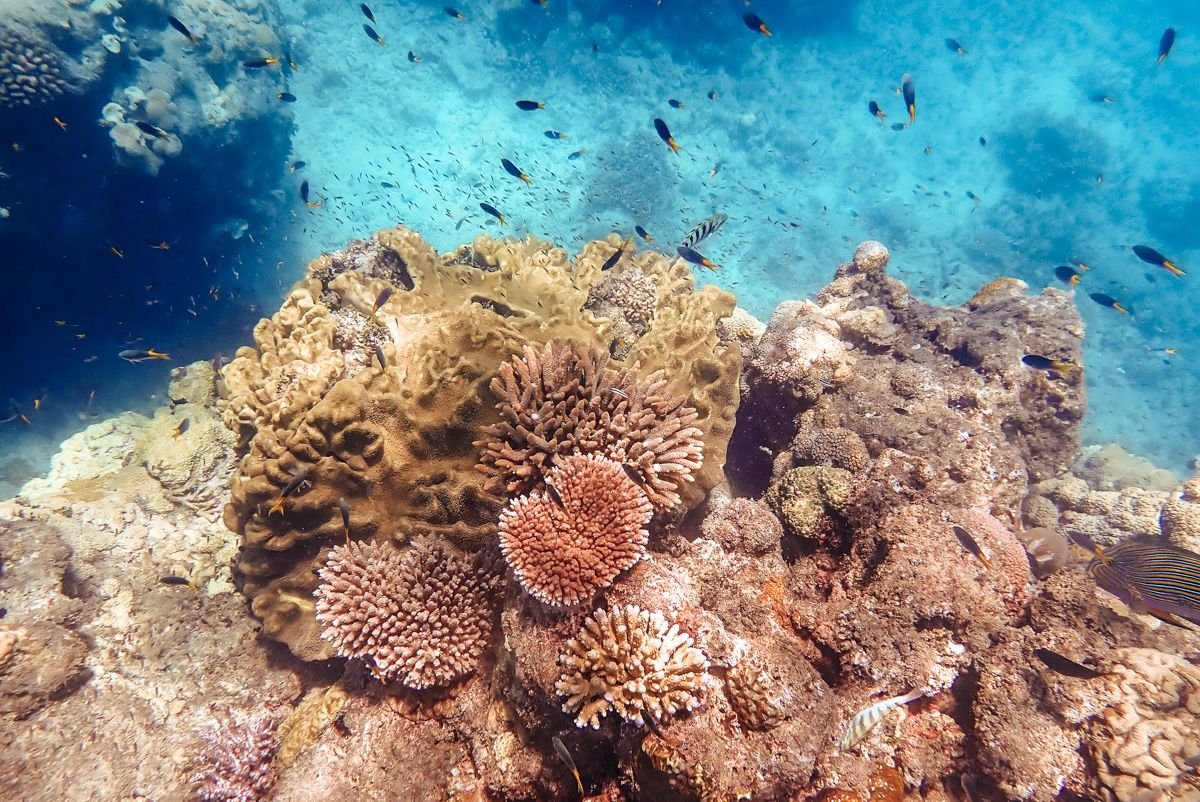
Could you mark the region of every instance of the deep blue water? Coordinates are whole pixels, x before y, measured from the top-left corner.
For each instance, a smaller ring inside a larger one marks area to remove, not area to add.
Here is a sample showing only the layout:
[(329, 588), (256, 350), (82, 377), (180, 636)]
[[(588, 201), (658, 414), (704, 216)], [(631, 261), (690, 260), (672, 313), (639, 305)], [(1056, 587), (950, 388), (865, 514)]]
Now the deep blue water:
[[(43, 468), (57, 443), (96, 416), (152, 407), (171, 366), (233, 352), (314, 255), (384, 226), (403, 222), (445, 250), (483, 230), (517, 236), (533, 234), (573, 248), (589, 239), (642, 225), (666, 248), (716, 210), (731, 218), (705, 251), (723, 269), (698, 276), (734, 291), (743, 305), (765, 319), (778, 301), (814, 293), (861, 239), (880, 239), (893, 251), (893, 272), (927, 299), (960, 304), (998, 275), (1019, 276), (1037, 290), (1057, 283), (1052, 268), (1077, 257), (1091, 266), (1076, 297), (1088, 328), (1089, 442), (1115, 441), (1183, 475), (1200, 449), (1190, 400), (1200, 394), (1195, 306), (1200, 278), (1200, 138), (1195, 125), (1200, 73), (1200, 8), (1185, 2), (946, 3), (900, 2), (609, 3), (452, 0), (467, 19), (450, 18), (440, 2), (371, 2), (383, 48), (366, 37), (357, 1), (262, 3), (266, 41), (203, 17), (207, 4), (171, 3), (171, 11), (201, 32), (195, 47), (167, 26), (160, 2), (127, 0), (122, 25), (106, 16), (95, 21), (96, 33), (125, 31), (126, 44), (83, 92), (28, 109), (0, 108), (0, 242), (6, 285), (4, 400), (10, 396), (31, 420), (0, 426), (2, 489)], [(117, 156), (101, 111), (125, 86), (144, 86), (158, 63), (231, 92), (234, 120), (205, 122), (198, 84), (176, 86), (170, 122), (184, 148), (154, 175)], [(1133, 257), (1130, 244), (1150, 244), (1191, 272), (1180, 280)], [(129, 365), (115, 355), (129, 345), (169, 351), (174, 361)], [(905, 104), (894, 90), (907, 72), (916, 83), (917, 121), (901, 131)], [(287, 53), (299, 68), (244, 69), (243, 59)], [(1116, 296), (1135, 312), (1124, 317), (1087, 299), (1095, 290)], [(683, 151), (674, 156), (653, 132), (656, 116), (666, 121)], [(1156, 67), (1159, 37), (1168, 25), (1179, 30), (1173, 52)], [(774, 32), (769, 38), (747, 29), (742, 14), (756, 12)], [(500, 169), (501, 157), (513, 160), (534, 182), (528, 187)], [(496, 205), (511, 221), (504, 230), (478, 208), (482, 200)], [(309, 210), (297, 193), (305, 178), (325, 206)], [(75, 56), (87, 45), (59, 32), (53, 45)], [(519, 112), (515, 99), (543, 100), (544, 111)], [(882, 123), (866, 111), (872, 99), (889, 115)], [(283, 90), (299, 98), (292, 105), (274, 99)]]

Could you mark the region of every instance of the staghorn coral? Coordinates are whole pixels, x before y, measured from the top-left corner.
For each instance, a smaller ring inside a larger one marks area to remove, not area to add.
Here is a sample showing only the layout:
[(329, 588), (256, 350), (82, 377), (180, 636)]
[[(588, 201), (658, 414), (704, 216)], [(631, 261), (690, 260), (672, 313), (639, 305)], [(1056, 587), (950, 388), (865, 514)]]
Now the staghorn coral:
[[(329, 644), (320, 638), (311, 603), (321, 549), (343, 539), (338, 499), (348, 502), (354, 539), (388, 539), (394, 531), (441, 535), (474, 550), (494, 539), (502, 499), (486, 491), (473, 442), (500, 419), (491, 385), (502, 365), (524, 349), (563, 339), (603, 354), (610, 341), (610, 322), (583, 309), (589, 288), (604, 277), (599, 267), (613, 246), (590, 243), (572, 265), (567, 252), (536, 240), (498, 241), (483, 237), (443, 258), (415, 233), (399, 228), (379, 232), (370, 241), (315, 259), (274, 316), (255, 326), (255, 348), (243, 348), (223, 372), (222, 414), (246, 452), (233, 481), (224, 521), (245, 544), (236, 571), (266, 634), (308, 660), (330, 657)], [(679, 384), (703, 449), (702, 466), (676, 491), (686, 507), (696, 506), (723, 477), (721, 468), (737, 405), (738, 346), (719, 344), (714, 323), (733, 309), (732, 296), (710, 287), (696, 292), (687, 265), (655, 253), (636, 253), (625, 259), (654, 281), (658, 294), (654, 318), (630, 355), (651, 374), (659, 371)], [(395, 291), (375, 316), (390, 339), (382, 345), (387, 367), (363, 354), (376, 335), (369, 326), (355, 330), (368, 336), (338, 340), (339, 319), (367, 316), (382, 289)], [(307, 469), (310, 487), (287, 498), (280, 514), (266, 514), (295, 471)]]
[(571, 456), (559, 461), (546, 477), (546, 485), (557, 493), (557, 501), (544, 490), (513, 500), (500, 515), (500, 549), (523, 589), (550, 605), (572, 605), (588, 600), (597, 591), (612, 584), (617, 575), (633, 566), (643, 556), (648, 536), (646, 527), (654, 511), (645, 494), (617, 463), (595, 454)]
[(0, 30), (0, 108), (26, 107), (47, 103), (64, 94), (70, 87), (70, 83), (55, 52), (15, 30)]
[(567, 642), (559, 660), (562, 673), (555, 686), (558, 693), (566, 698), (562, 710), (576, 713), (576, 726), (598, 728), (600, 719), (614, 711), (628, 722), (644, 725), (647, 717), (660, 721), (679, 712), (692, 710), (700, 704), (707, 684), (708, 659), (693, 644), (692, 638), (658, 612), (643, 610), (633, 604), (608, 610), (598, 609), (586, 621), (576, 636)]
[(261, 718), (240, 723), (228, 722), (202, 735), (208, 746), (197, 761), (201, 768), (191, 779), (196, 787), (196, 797), (203, 802), (258, 802), (268, 796), (276, 781), (272, 761), (276, 746), (272, 724), (269, 719)]
[(629, 466), (639, 477), (639, 483), (654, 506), (668, 509), (680, 503), (679, 486), (692, 480), (703, 459), (702, 431), (692, 425), (698, 413), (685, 405), (686, 397), (666, 395), (667, 378), (659, 371), (642, 379), (638, 377), (639, 363), (620, 371), (605, 368), (605, 356), (572, 343), (550, 342), (539, 352), (527, 346), (524, 354), (501, 366), (500, 376), (491, 383), (504, 421), (489, 427), (477, 445), (483, 449), (479, 469), (488, 476), (488, 489), (522, 494), (538, 486), (556, 459), (564, 455), (596, 453)]
[(396, 681), (415, 690), (448, 685), (475, 669), (489, 637), (498, 578), (480, 554), (473, 559), (456, 556), (437, 543), (425, 542), (403, 550), (385, 544), (353, 542), (333, 549), (320, 573), (321, 584), (316, 591), (316, 618), (326, 628), (321, 635), (332, 643), (340, 656), (366, 659), (372, 674), (382, 681)]
[(1181, 657), (1146, 648), (1117, 649), (1111, 656), (1113, 662), (1100, 694), (1114, 700), (1099, 716), (1089, 722), (1088, 749), (1097, 769), (1091, 790), (1101, 799), (1110, 802), (1132, 802), (1147, 799), (1169, 802), (1195, 799), (1198, 794), (1194, 781), (1194, 767), (1200, 747), (1200, 669)]

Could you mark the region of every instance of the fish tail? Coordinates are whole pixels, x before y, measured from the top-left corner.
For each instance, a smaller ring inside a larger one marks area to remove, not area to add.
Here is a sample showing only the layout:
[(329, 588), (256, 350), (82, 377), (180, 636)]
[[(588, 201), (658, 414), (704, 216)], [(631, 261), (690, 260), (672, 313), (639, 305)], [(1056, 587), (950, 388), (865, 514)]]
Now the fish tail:
[(1164, 260), (1163, 267), (1165, 268), (1173, 275), (1177, 277), (1181, 277), (1185, 275), (1185, 271), (1181, 269), (1170, 260)]

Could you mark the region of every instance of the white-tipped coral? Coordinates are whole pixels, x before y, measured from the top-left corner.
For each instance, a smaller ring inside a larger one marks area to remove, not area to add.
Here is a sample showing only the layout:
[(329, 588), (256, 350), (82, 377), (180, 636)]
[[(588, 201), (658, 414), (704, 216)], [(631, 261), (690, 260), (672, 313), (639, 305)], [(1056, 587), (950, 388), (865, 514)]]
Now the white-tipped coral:
[(617, 575), (633, 566), (643, 556), (648, 537), (647, 527), (654, 510), (645, 494), (617, 463), (598, 455), (573, 456), (559, 462), (546, 478), (547, 489), (513, 500), (500, 516), (500, 549), (524, 590), (550, 605), (568, 605), (586, 601), (597, 591), (612, 584)]
[(628, 722), (643, 725), (648, 717), (660, 721), (671, 715), (696, 708), (701, 702), (707, 683), (708, 661), (689, 636), (658, 612), (628, 605), (610, 610), (599, 609), (587, 619), (576, 637), (569, 641), (558, 662), (563, 672), (556, 684), (557, 693), (566, 698), (562, 710), (576, 713), (576, 726), (598, 728), (600, 719), (613, 710)]
[(367, 659), (371, 672), (381, 680), (398, 682), (415, 690), (447, 685), (475, 669), (491, 631), (494, 593), (498, 579), (478, 555), (474, 560), (456, 556), (440, 545), (428, 543), (401, 550), (387, 544), (355, 542), (334, 548), (319, 575), (322, 583), (316, 591), (316, 618), (325, 628), (321, 636), (332, 643), (340, 656)]

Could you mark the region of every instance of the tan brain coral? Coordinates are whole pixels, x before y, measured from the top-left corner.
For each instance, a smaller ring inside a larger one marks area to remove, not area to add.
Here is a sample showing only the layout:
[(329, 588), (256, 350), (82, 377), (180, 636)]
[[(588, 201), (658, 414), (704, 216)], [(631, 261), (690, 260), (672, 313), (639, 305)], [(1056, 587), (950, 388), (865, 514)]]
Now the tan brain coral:
[[(483, 236), (443, 257), (413, 231), (396, 228), (314, 260), (274, 316), (255, 327), (255, 348), (243, 348), (223, 372), (222, 414), (246, 451), (233, 482), (225, 523), (244, 538), (237, 573), (266, 634), (308, 659), (322, 659), (332, 654), (314, 619), (312, 597), (321, 549), (344, 540), (338, 500), (349, 504), (352, 539), (391, 540), (398, 531), (441, 535), (472, 550), (494, 538), (501, 500), (483, 487), (487, 478), (474, 469), (480, 455), (473, 443), (500, 419), (491, 385), (501, 366), (528, 346), (539, 349), (550, 341), (566, 341), (605, 355), (611, 341), (612, 321), (584, 308), (590, 288), (606, 277), (599, 268), (615, 243), (589, 243), (573, 263), (567, 252), (535, 239), (495, 241)], [(654, 282), (656, 307), (647, 329), (631, 346), (628, 364), (640, 363), (642, 376), (660, 371), (697, 416), (684, 427), (694, 427), (703, 450), (702, 465), (676, 490), (685, 506), (694, 506), (719, 482), (737, 407), (740, 354), (737, 344), (722, 345), (715, 324), (733, 310), (733, 297), (710, 286), (696, 292), (688, 266), (655, 252), (626, 255), (617, 271), (635, 267)], [(270, 514), (285, 487), (300, 470), (308, 480)], [(382, 289), (393, 291), (371, 322), (370, 312)], [(667, 494), (671, 478), (646, 478)], [(639, 460), (657, 447), (640, 443)]]

